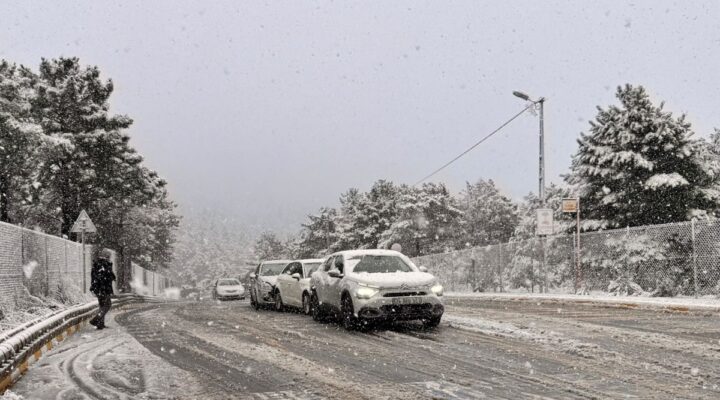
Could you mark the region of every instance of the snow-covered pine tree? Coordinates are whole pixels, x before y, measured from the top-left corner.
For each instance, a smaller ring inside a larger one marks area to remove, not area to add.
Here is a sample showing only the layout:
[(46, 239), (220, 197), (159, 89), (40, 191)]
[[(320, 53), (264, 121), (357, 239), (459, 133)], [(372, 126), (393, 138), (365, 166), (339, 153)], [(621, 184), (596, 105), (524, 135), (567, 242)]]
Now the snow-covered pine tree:
[(620, 102), (619, 106), (612, 105), (606, 109), (599, 108), (595, 122), (591, 122), (589, 133), (580, 135), (578, 152), (573, 156), (571, 172), (567, 177), (567, 182), (576, 187), (581, 197), (585, 230), (686, 221), (696, 212), (715, 208), (715, 203), (703, 192), (701, 184), (709, 178), (697, 158), (690, 124), (685, 121), (684, 116), (675, 119), (670, 112), (664, 111), (662, 102), (659, 106), (654, 105), (644, 87), (627, 85), (618, 89), (616, 95)]
[(60, 226), (54, 229), (66, 236), (80, 211), (93, 202), (96, 197), (102, 197), (104, 193), (99, 193), (95, 173), (95, 167), (111, 160), (105, 154), (96, 152), (97, 148), (119, 143), (108, 135), (130, 126), (132, 120), (125, 116), (110, 116), (108, 101), (113, 91), (112, 81), (101, 81), (98, 67), (82, 67), (77, 58), (60, 58), (51, 60), (43, 59), (40, 66), (36, 89), (37, 93), (32, 102), (32, 110), (35, 118), (42, 128), (50, 145), (43, 150), (44, 162), (40, 164), (39, 183), (44, 189), (44, 204), (40, 207), (48, 212), (47, 219), (60, 219)]
[(355, 188), (351, 188), (340, 196), (340, 208), (333, 220), (335, 223), (335, 239), (329, 248), (334, 251), (353, 249), (359, 248), (363, 242), (361, 234), (356, 228), (360, 220), (361, 204), (365, 203), (365, 194)]
[(14, 214), (22, 220), (23, 204), (28, 202), (36, 175), (37, 155), (37, 148), (41, 142), (41, 131), (39, 126), (32, 120), (30, 112), (30, 102), (34, 95), (33, 82), (35, 78), (31, 71), (23, 67), (19, 67), (4, 60), (0, 60), (0, 221), (11, 222), (11, 215)]
[(255, 256), (261, 261), (283, 258), (289, 257), (288, 250), (284, 243), (272, 232), (263, 232), (256, 241), (254, 248)]
[(338, 245), (347, 248), (378, 248), (382, 233), (391, 226), (397, 217), (397, 201), (400, 190), (390, 181), (380, 180), (374, 183), (369, 192), (355, 194), (352, 200), (341, 207), (341, 221), (338, 225), (339, 240)]
[(697, 141), (696, 146), (696, 154), (702, 169), (706, 174), (705, 180), (700, 182), (699, 189), (707, 200), (711, 201), (714, 207), (707, 210), (695, 210), (693, 216), (702, 217), (706, 214), (715, 217), (720, 217), (720, 129), (716, 129), (709, 136), (708, 140), (702, 139)]
[(337, 209), (326, 207), (322, 207), (316, 215), (307, 215), (308, 221), (303, 223), (299, 236), (293, 244), (293, 252), (295, 257), (300, 258), (308, 258), (321, 257), (332, 252), (332, 246), (338, 241), (336, 229)]
[(466, 189), (460, 194), (459, 205), (464, 215), (463, 219), (466, 230), (466, 239), (470, 246), (478, 246), (508, 242), (516, 228), (519, 220), (517, 206), (507, 197), (500, 193), (492, 180), (479, 180), (475, 184), (466, 183)]
[(402, 186), (398, 189), (398, 196), (396, 208), (397, 216), (390, 226), (381, 235), (380, 247), (389, 248), (395, 243), (401, 244), (404, 253), (410, 256), (416, 256), (453, 250), (457, 247), (461, 237), (462, 231), (461, 211), (457, 205), (457, 200), (451, 196), (444, 184), (426, 183), (419, 188)]

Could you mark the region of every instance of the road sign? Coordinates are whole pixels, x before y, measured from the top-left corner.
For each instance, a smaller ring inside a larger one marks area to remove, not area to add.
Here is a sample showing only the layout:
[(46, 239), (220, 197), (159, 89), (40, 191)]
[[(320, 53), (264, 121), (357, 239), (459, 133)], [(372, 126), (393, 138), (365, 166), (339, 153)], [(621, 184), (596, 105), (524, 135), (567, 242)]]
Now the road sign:
[(71, 229), (71, 232), (78, 233), (83, 233), (81, 232), (90, 233), (95, 233), (97, 230), (94, 224), (88, 215), (85, 210), (82, 210), (78, 218)]
[(536, 214), (537, 218), (537, 228), (536, 235), (553, 235), (553, 209), (538, 209)]
[(578, 209), (578, 199), (576, 198), (566, 198), (562, 199), (562, 212), (565, 213), (576, 213)]

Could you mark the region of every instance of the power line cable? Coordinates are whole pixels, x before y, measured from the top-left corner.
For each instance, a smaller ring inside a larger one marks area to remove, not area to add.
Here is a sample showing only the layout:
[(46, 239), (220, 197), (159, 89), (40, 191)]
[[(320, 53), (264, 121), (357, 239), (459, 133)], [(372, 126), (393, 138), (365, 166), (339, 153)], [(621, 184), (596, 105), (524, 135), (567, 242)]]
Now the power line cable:
[(445, 164), (435, 170), (420, 180), (413, 184), (413, 187), (425, 181), (450, 165), (468, 153), (488, 139), (497, 133), (510, 123), (521, 115), (527, 110), (535, 105), (537, 103), (532, 102), (493, 131), (489, 134), (484, 137), (467, 149), (457, 156)]

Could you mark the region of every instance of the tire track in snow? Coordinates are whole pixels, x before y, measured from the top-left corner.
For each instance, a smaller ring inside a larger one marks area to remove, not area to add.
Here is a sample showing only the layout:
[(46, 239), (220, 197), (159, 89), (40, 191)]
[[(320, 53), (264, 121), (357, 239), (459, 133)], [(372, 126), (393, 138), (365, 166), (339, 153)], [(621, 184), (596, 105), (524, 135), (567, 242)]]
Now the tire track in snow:
[[(112, 326), (107, 329), (100, 331), (87, 327), (53, 348), (46, 356), (33, 366), (22, 379), (13, 386), (12, 391), (27, 399), (40, 400), (111, 399), (115, 400), (146, 399), (226, 399), (228, 396), (199, 396), (195, 379), (155, 357), (118, 326)], [(187, 387), (178, 388), (179, 384)]]
[[(569, 388), (553, 390), (552, 385), (558, 381), (548, 382), (537, 377), (527, 377), (527, 372), (517, 373), (498, 369), (496, 365), (492, 368), (478, 367), (477, 362), (458, 363), (453, 352), (450, 357), (433, 352), (417, 354), (423, 346), (420, 342), (397, 341), (397, 335), (391, 337), (387, 335), (393, 331), (348, 332), (331, 324), (315, 324), (311, 320), (290, 314), (260, 313), (259, 316), (267, 318), (255, 323), (251, 334), (266, 335), (277, 325), (281, 325), (283, 330), (292, 325), (287, 320), (298, 320), (308, 323), (304, 334), (314, 338), (314, 342), (325, 343), (327, 348), (335, 349), (332, 355), (323, 359), (317, 349), (309, 346), (292, 347), (292, 341), (287, 349), (305, 357), (323, 362), (333, 361), (335, 368), (347, 370), (355, 382), (367, 382), (372, 385), (384, 385), (389, 381), (399, 384), (411, 384), (417, 388), (417, 381), (435, 381), (446, 378), (443, 372), (447, 373), (449, 379), (456, 379), (449, 376), (464, 375), (463, 384), (467, 391), (473, 391), (472, 386), (482, 390), (490, 389), (494, 397), (515, 398), (542, 393), (557, 397), (559, 393), (575, 392), (574, 397), (597, 397), (596, 395), (573, 385)], [(377, 356), (377, 361), (364, 361), (353, 353), (363, 349), (363, 353)], [(366, 377), (369, 373), (376, 379), (369, 381)], [(425, 391), (426, 397), (432, 397), (431, 391)], [(212, 319), (217, 316), (207, 315), (203, 317)], [(244, 315), (238, 312), (233, 317)], [(482, 370), (483, 374), (478, 374), (478, 370)]]

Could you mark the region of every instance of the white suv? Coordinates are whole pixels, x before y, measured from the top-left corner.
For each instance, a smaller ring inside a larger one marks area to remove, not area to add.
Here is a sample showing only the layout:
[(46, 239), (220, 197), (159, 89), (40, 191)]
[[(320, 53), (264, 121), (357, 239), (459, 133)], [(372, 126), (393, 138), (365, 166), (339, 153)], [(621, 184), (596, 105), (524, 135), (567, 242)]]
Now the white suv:
[(419, 320), (427, 327), (434, 327), (439, 324), (444, 311), (442, 299), (443, 289), (434, 276), (415, 266), (410, 259), (398, 252), (389, 250), (355, 250), (335, 253), (328, 257), (321, 267), (311, 276), (311, 304), (313, 319), (320, 322), (331, 316), (337, 317), (348, 330), (367, 326), (374, 321)]

